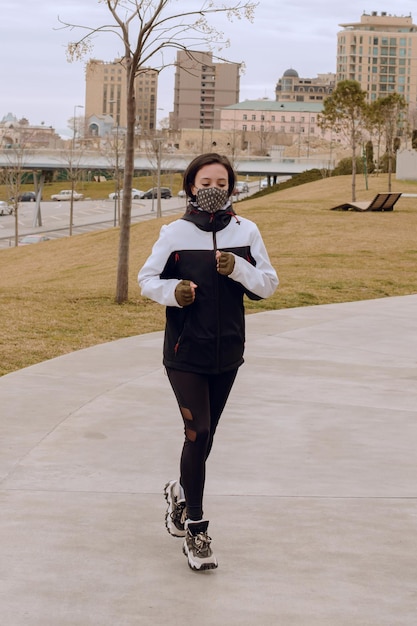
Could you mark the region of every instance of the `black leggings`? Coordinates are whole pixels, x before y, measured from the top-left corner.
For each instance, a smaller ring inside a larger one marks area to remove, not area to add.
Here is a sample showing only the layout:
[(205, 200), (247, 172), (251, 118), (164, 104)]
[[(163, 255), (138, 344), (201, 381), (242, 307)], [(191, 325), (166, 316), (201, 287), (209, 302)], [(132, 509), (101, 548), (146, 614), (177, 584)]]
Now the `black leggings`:
[(167, 374), (171, 385), (177, 399), (184, 424), (185, 438), (182, 451), (180, 465), (180, 478), (185, 494), (187, 510), (187, 515), (190, 520), (200, 520), (203, 516), (203, 497), (205, 478), (205, 464), (211, 450), (215, 431), (237, 374), (237, 369), (217, 375), (204, 375), (167, 368)]

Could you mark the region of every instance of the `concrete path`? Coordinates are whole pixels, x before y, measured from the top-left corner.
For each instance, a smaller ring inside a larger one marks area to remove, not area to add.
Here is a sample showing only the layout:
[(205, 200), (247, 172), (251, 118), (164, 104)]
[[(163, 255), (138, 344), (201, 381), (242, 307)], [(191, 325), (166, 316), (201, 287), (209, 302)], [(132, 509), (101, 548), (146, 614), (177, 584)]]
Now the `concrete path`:
[(247, 356), (221, 422), (209, 462), (205, 506), (219, 569), (201, 574), (190, 571), (181, 550), (182, 540), (171, 538), (165, 530), (163, 488), (166, 480), (177, 477), (182, 430), (179, 414), (161, 364), (162, 333), (138, 336), (79, 351), (0, 378), (0, 626), (389, 626), (416, 626), (417, 616), (417, 295), (369, 301), (266, 312), (247, 317)]

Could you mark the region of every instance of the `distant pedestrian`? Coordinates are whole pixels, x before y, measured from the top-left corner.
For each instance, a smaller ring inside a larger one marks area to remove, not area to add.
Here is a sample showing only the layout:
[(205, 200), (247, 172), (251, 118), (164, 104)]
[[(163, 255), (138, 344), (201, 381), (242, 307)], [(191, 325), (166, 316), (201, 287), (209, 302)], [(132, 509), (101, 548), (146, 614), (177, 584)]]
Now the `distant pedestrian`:
[(185, 438), (181, 454), (179, 479), (168, 482), (165, 487), (165, 496), (168, 504), (165, 521), (168, 532), (175, 537), (184, 537), (183, 551), (192, 570), (203, 570), (217, 568), (217, 560), (211, 548), (211, 539), (208, 534), (208, 523), (203, 514), (203, 498), (207, 458), (211, 450), (215, 431), (233, 385), (239, 367), (243, 362), (245, 328), (243, 296), (257, 300), (271, 296), (278, 285), (278, 277), (272, 266), (257, 226), (252, 221), (235, 215), (230, 199), (235, 188), (235, 174), (228, 159), (215, 153), (201, 154), (191, 162), (184, 173), (183, 187), (188, 200), (186, 211), (182, 218), (162, 227), (159, 237), (138, 276), (142, 294), (167, 307), (163, 359), (167, 374), (178, 403), (184, 426)]

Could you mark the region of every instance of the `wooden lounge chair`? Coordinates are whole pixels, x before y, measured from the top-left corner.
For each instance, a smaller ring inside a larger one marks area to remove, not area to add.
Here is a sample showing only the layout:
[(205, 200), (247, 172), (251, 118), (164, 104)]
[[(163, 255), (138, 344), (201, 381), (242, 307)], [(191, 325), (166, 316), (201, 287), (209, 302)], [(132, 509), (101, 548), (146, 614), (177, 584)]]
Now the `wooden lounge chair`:
[(346, 202), (331, 208), (331, 210), (342, 210), (367, 211), (392, 211), (396, 203), (402, 194), (400, 193), (378, 193), (372, 201), (354, 202)]

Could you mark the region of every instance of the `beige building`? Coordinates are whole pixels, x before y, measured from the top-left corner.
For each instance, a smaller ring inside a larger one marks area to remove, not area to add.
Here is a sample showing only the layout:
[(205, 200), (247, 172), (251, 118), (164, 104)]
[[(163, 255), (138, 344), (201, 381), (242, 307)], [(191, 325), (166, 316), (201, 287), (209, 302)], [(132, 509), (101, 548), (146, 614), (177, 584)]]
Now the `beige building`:
[[(108, 132), (109, 120), (113, 127), (126, 128), (126, 73), (120, 59), (108, 62), (93, 59), (88, 62), (86, 69), (86, 86), (85, 109), (86, 134), (102, 136)], [(136, 118), (138, 131), (142, 134), (152, 134), (156, 128), (158, 72), (150, 68), (145, 68), (137, 77), (135, 83), (136, 109)]]
[(323, 131), (317, 124), (319, 114), (323, 107), (322, 103), (278, 102), (261, 98), (260, 100), (248, 100), (221, 109), (220, 129), (182, 129), (178, 131), (170, 130), (167, 136), (167, 145), (176, 150), (189, 154), (195, 154), (215, 150), (231, 156), (233, 160), (242, 155), (257, 157), (279, 152), (284, 156), (301, 157), (313, 157), (319, 155), (330, 155), (331, 161), (341, 149), (341, 141), (329, 131)]
[(333, 73), (320, 74), (315, 78), (300, 78), (296, 70), (291, 68), (285, 71), (282, 77), (278, 81), (275, 92), (276, 96), (276, 101), (285, 102), (322, 102), (327, 96), (331, 94), (335, 86), (336, 75)]
[(323, 132), (317, 123), (319, 114), (324, 106), (321, 102), (279, 102), (271, 100), (261, 99), (259, 100), (247, 100), (225, 108), (221, 112), (221, 130), (232, 136), (237, 135), (242, 138), (242, 149), (248, 148), (252, 153), (265, 154), (272, 145), (289, 146), (295, 144), (299, 146), (304, 145), (309, 152), (309, 146), (315, 145), (323, 141), (331, 141), (331, 133), (327, 131)]
[(214, 63), (211, 52), (179, 51), (177, 54), (174, 93), (174, 110), (170, 115), (170, 129), (175, 130), (186, 128), (213, 129), (220, 127), (220, 108), (239, 102), (240, 78), (240, 64), (234, 63)]
[(388, 95), (395, 92), (403, 95), (413, 108), (417, 104), (417, 26), (413, 24), (411, 16), (396, 16), (385, 13), (372, 12), (371, 14), (364, 13), (361, 17), (360, 22), (341, 24), (343, 30), (338, 32), (337, 39), (337, 81), (348, 80), (354, 80), (360, 83), (362, 89), (367, 92), (369, 102)]
[(22, 149), (38, 149), (42, 148), (49, 149), (53, 149), (62, 147), (63, 141), (52, 126), (40, 125), (33, 125), (25, 118), (18, 120), (11, 112), (4, 116), (0, 122), (0, 147), (7, 149), (17, 148)]

